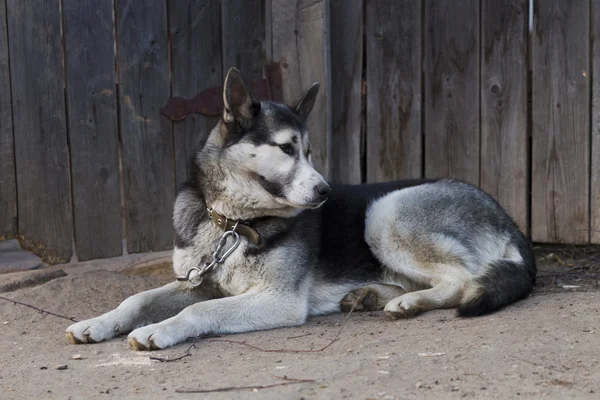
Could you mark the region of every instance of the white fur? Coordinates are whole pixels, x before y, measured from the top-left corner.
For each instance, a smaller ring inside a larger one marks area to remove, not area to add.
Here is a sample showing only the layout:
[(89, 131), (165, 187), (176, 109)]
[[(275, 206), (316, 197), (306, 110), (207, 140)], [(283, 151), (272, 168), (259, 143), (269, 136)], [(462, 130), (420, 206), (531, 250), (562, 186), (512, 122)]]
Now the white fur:
[[(393, 192), (372, 203), (369, 207), (366, 214), (367, 219), (365, 233), (365, 239), (378, 259), (386, 266), (388, 271), (384, 276), (384, 281), (399, 283), (410, 292), (393, 299), (385, 306), (384, 311), (395, 318), (411, 316), (424, 309), (454, 307), (460, 302), (463, 287), (474, 277), (465, 266), (477, 261), (461, 243), (452, 238), (439, 233), (415, 231), (413, 227), (403, 223), (396, 210), (402, 202), (404, 196), (415, 195), (416, 188), (408, 188), (401, 191)], [(428, 248), (435, 248), (436, 253), (448, 255), (448, 259), (459, 259), (459, 264), (439, 264), (431, 263), (423, 265), (423, 261), (416, 258), (410, 241), (415, 239), (428, 244)], [(484, 253), (491, 249), (482, 249)]]
[(346, 294), (362, 285), (355, 283), (343, 283), (338, 284), (330, 283), (320, 283), (313, 282), (312, 285), (315, 285), (311, 289), (309, 299), (309, 315), (322, 315), (340, 312), (340, 302)]
[[(473, 196), (473, 189), (454, 184), (424, 185), (390, 193), (371, 204), (367, 210), (364, 237), (384, 271), (377, 282), (348, 282), (342, 273), (338, 282), (324, 281), (318, 271), (328, 265), (311, 265), (308, 260), (319, 260), (319, 250), (287, 242), (300, 238), (292, 234), (277, 245), (261, 249), (251, 248), (247, 238), (242, 238), (239, 247), (196, 288), (177, 282), (129, 297), (116, 309), (98, 317), (71, 325), (66, 334), (73, 343), (99, 342), (130, 331), (129, 341), (134, 350), (161, 349), (200, 335), (234, 333), (302, 324), (308, 316), (340, 312), (340, 303), (348, 293), (369, 284), (369, 301), (372, 307), (373, 291), (378, 292), (376, 307), (381, 308), (386, 301), (385, 311), (393, 317), (406, 317), (427, 309), (454, 307), (464, 298), (471, 298), (480, 292), (476, 279), (498, 260), (523, 261), (519, 251), (511, 242), (510, 233), (486, 223), (485, 216), (477, 226), (475, 251), (469, 230), (457, 222), (455, 205), (472, 203), (459, 201), (464, 194), (477, 205), (490, 206), (484, 197)], [(315, 188), (326, 182), (312, 165), (307, 133), (288, 128), (273, 132), (266, 142), (258, 145), (253, 141), (266, 139), (257, 135), (249, 138), (228, 136), (239, 133), (220, 122), (211, 132), (206, 143), (196, 156), (197, 178), (193, 180), (199, 187), (178, 194), (173, 217), (178, 243), (186, 248), (174, 247), (173, 265), (176, 276), (185, 276), (191, 268), (202, 267), (204, 262), (209, 262), (223, 232), (205, 217), (205, 211), (197, 208), (208, 206), (232, 220), (249, 220), (265, 216), (295, 217), (304, 209), (320, 207), (323, 200)], [(251, 118), (255, 118), (252, 94), (248, 90), (243, 104), (231, 111), (224, 93), (224, 122), (246, 122), (239, 126), (252, 127)], [(264, 103), (264, 126), (299, 126), (295, 124), (275, 123), (268, 104)], [(313, 86), (304, 104), (299, 115), (304, 119), (312, 107), (316, 93)], [(293, 145), (294, 155), (286, 154), (281, 145)], [(433, 197), (438, 207), (420, 207)], [(456, 236), (449, 227), (462, 227), (464, 233)], [(431, 212), (440, 213), (441, 221), (431, 218)], [(421, 212), (420, 218), (412, 218), (414, 212)], [(241, 79), (238, 72), (234, 71), (233, 79)], [(231, 237), (224, 247), (232, 246)]]
[(315, 187), (319, 184), (325, 183), (324, 178), (312, 166), (304, 154), (300, 154), (299, 158), (300, 158), (296, 166), (296, 172), (292, 184), (287, 187), (287, 191), (285, 193), (285, 198), (291, 203), (296, 205), (318, 207), (321, 202), (314, 202), (315, 192)]
[[(236, 173), (226, 172), (222, 184), (226, 195), (216, 200), (208, 199), (211, 206), (233, 219), (249, 219), (250, 215), (244, 214), (244, 210), (252, 210), (252, 217), (258, 217), (263, 209), (265, 214), (277, 216), (288, 217), (297, 215), (302, 209), (319, 207), (322, 203), (322, 199), (316, 200), (315, 186), (326, 181), (314, 168), (310, 154), (307, 156), (308, 141), (299, 132), (289, 129), (285, 129), (272, 134), (273, 144), (264, 144), (257, 146), (249, 142), (241, 142), (219, 155), (219, 168), (224, 171), (236, 171)], [(248, 178), (251, 173), (260, 175), (270, 182), (292, 182), (285, 186), (280, 197), (274, 197), (264, 189), (260, 185), (256, 180)], [(297, 157), (287, 155), (277, 145), (291, 144), (296, 148)], [(219, 134), (216, 127), (211, 134), (211, 137)], [(207, 158), (206, 150), (200, 157)], [(293, 143), (292, 137), (297, 137), (297, 143)]]
[(221, 298), (198, 303), (187, 308), (177, 315), (164, 321), (137, 329), (129, 334), (128, 339), (133, 348), (150, 349), (155, 348), (162, 349), (184, 341), (189, 338), (196, 337), (210, 333), (215, 334), (237, 333), (255, 330), (262, 330), (303, 324), (306, 318), (306, 303), (292, 296), (265, 291), (256, 293), (248, 293), (237, 296)]

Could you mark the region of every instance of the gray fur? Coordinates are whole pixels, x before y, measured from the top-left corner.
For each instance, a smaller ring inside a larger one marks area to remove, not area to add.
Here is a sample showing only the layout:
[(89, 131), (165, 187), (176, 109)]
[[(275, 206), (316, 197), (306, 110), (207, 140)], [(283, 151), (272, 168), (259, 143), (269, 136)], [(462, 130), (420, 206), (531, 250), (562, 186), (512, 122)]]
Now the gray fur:
[(382, 309), (393, 318), (408, 317), (430, 309), (457, 307), (462, 315), (476, 315), (495, 310), (528, 294), (534, 281), (535, 267), (530, 244), (498, 204), (482, 191), (464, 183), (448, 180), (436, 182), (410, 181), (358, 186), (336, 186), (332, 193), (320, 174), (313, 169), (305, 121), (319, 86), (310, 87), (292, 107), (268, 102), (257, 103), (238, 71), (228, 73), (224, 96), (226, 112), (194, 159), (190, 180), (178, 194), (173, 213), (175, 236), (173, 263), (175, 275), (186, 275), (190, 268), (199, 267), (209, 260), (223, 232), (207, 218), (206, 208), (211, 207), (230, 219), (246, 221), (259, 233), (261, 240), (256, 246), (244, 238), (238, 248), (195, 289), (184, 283), (175, 283), (130, 297), (116, 309), (96, 318), (74, 324), (67, 329), (67, 336), (72, 343), (99, 342), (128, 332), (131, 347), (137, 350), (161, 349), (200, 335), (242, 332), (302, 324), (309, 316), (336, 312), (352, 303), (360, 303), (358, 309)]

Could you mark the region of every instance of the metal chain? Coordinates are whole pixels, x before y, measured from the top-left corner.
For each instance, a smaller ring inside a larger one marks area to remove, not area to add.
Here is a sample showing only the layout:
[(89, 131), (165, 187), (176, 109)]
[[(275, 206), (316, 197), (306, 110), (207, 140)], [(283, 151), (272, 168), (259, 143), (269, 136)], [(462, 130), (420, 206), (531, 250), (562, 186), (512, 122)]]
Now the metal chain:
[[(238, 221), (231, 230), (224, 233), (220, 239), (217, 247), (212, 256), (212, 260), (209, 264), (208, 261), (203, 268), (193, 267), (183, 276), (177, 276), (175, 280), (182, 281), (188, 281), (191, 286), (196, 287), (202, 283), (204, 275), (212, 271), (217, 266), (223, 263), (233, 252), (238, 246), (240, 242), (240, 235), (235, 231), (240, 221)], [(234, 242), (221, 256), (220, 254), (226, 244), (227, 240), (232, 235)]]

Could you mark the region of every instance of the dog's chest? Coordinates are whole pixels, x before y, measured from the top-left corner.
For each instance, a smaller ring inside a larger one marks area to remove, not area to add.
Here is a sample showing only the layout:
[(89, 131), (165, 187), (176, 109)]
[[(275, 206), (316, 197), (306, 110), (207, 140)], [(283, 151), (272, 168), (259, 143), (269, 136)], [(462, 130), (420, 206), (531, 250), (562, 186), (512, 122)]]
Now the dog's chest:
[[(218, 287), (224, 293), (228, 295), (236, 295), (244, 293), (258, 286), (260, 282), (261, 270), (260, 266), (264, 264), (254, 256), (246, 256), (246, 250), (249, 244), (247, 239), (241, 236), (239, 244), (222, 263), (216, 263), (211, 272), (207, 273), (204, 278), (204, 282)], [(210, 222), (203, 222), (198, 226), (198, 230), (191, 246), (183, 248), (175, 247), (173, 255), (173, 266), (176, 276), (186, 276), (192, 267), (202, 269), (214, 260), (213, 256), (224, 233)], [(231, 235), (225, 243), (218, 255), (222, 257), (236, 242)]]

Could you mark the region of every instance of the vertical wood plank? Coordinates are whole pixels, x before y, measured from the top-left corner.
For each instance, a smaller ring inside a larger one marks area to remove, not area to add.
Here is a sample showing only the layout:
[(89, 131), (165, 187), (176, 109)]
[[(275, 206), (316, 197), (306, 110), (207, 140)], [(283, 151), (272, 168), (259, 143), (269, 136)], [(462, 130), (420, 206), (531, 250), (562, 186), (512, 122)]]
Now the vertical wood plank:
[(19, 232), (29, 240), (43, 245), (49, 253), (55, 256), (55, 261), (68, 261), (72, 252), (72, 217), (70, 196), (69, 167), (65, 111), (63, 55), (59, 1), (37, 0), (26, 1), (7, 0), (14, 127), (15, 150), (18, 191)]
[(425, 176), (429, 178), (440, 177), (450, 177), (460, 179), (476, 185), (479, 184), (480, 137), (479, 86), (480, 25), (479, 0), (427, 0), (425, 14), (426, 33), (425, 84), (426, 88), (425, 115)]
[(363, 0), (331, 0), (331, 69), (336, 72), (331, 74), (332, 134), (331, 177), (333, 182), (340, 183), (356, 184), (361, 183), (361, 117), (363, 53)]
[(589, 0), (546, 0), (534, 3), (533, 65), (532, 131), (532, 237), (534, 241), (541, 242), (587, 243), (589, 239), (589, 127), (590, 98), (589, 59)]
[(17, 198), (15, 176), (15, 165), (12, 115), (9, 57), (6, 20), (6, 4), (5, 0), (0, 0), (0, 211), (0, 236), (12, 236), (16, 234), (17, 228)]
[(118, 256), (122, 253), (122, 235), (118, 149), (118, 133), (113, 13), (113, 1), (77, 0), (63, 0), (63, 13), (67, 74), (67, 101), (72, 175), (75, 240), (78, 260), (85, 260)]
[(120, 128), (125, 185), (125, 198), (128, 252), (133, 253), (168, 249), (172, 246), (172, 225), (171, 220), (175, 186), (172, 129), (170, 121), (160, 113), (160, 109), (170, 94), (170, 79), (168, 45), (167, 14), (166, 1), (152, 0), (141, 2), (130, 0), (116, 0), (116, 7), (119, 81)]
[(263, 0), (221, 0), (222, 30), (222, 40), (223, 78), (231, 66), (239, 69), (247, 80), (261, 79), (263, 75), (263, 66), (266, 54), (265, 45), (265, 9)]
[[(185, 0), (168, 2), (170, 23), (172, 79), (172, 95), (187, 98), (191, 98), (206, 88), (222, 85), (221, 44), (221, 18), (219, 0), (211, 0), (204, 2)], [(189, 169), (189, 161), (197, 149), (199, 145), (203, 144), (208, 135), (219, 119), (218, 117), (208, 117), (198, 114), (191, 114), (183, 121), (175, 123), (173, 133), (174, 137), (176, 172), (176, 182), (178, 187), (188, 179)]]
[[(367, 82), (367, 181), (372, 182), (393, 180), (403, 178), (418, 178), (422, 176), (422, 95), (422, 74), (421, 70), (422, 44), (422, 2), (410, 0), (397, 1), (393, 0), (367, 2), (366, 44)], [(439, 148), (435, 153), (436, 159), (440, 152)]]
[(331, 105), (331, 85), (330, 76), (331, 66), (329, 26), (330, 22), (329, 15), (330, 7), (329, 0), (271, 0), (272, 60), (281, 63), (282, 67), (283, 89), (284, 98), (287, 103), (292, 103), (299, 97), (302, 91), (315, 81), (320, 81), (320, 90), (314, 107), (308, 121), (313, 158), (316, 167), (323, 175), (328, 180), (331, 176), (332, 120)]
[(596, 1), (591, 1), (592, 40), (593, 46), (592, 69), (593, 84), (592, 93), (593, 97), (592, 106), (592, 130), (591, 189), (591, 233), (590, 231), (591, 242), (595, 244), (600, 244), (600, 2)]
[(528, 0), (510, 0), (506, 1), (484, 0), (482, 4), (482, 47), (481, 78), (481, 188), (494, 197), (507, 211), (523, 231), (527, 232), (527, 175), (528, 161), (527, 103), (528, 11)]

